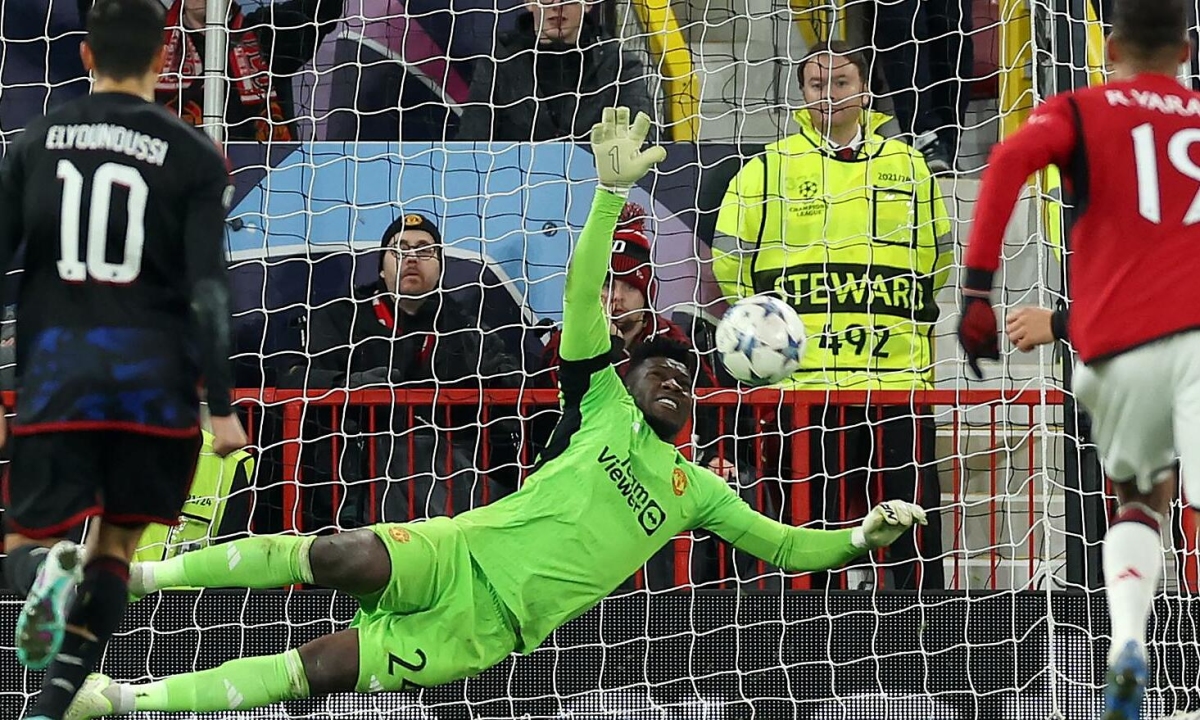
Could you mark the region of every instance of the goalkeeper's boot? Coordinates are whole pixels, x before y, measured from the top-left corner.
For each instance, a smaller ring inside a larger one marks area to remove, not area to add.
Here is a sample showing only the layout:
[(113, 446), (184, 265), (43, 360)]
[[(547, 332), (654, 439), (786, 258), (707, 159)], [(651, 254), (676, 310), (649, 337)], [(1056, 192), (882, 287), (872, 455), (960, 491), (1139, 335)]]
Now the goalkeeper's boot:
[(57, 653), (63, 641), (67, 614), (74, 597), (76, 588), (82, 577), (83, 549), (74, 542), (62, 541), (52, 547), (41, 567), (17, 620), (15, 641), (18, 659), (25, 667), (35, 670), (45, 669)]
[(1131, 641), (1127, 643), (1109, 669), (1105, 694), (1105, 713), (1102, 720), (1139, 720), (1141, 707), (1145, 689), (1148, 679), (1148, 667), (1143, 652), (1135, 641)]
[(133, 687), (113, 682), (110, 677), (94, 672), (87, 678), (64, 715), (62, 720), (89, 720), (95, 718), (132, 712), (134, 708)]

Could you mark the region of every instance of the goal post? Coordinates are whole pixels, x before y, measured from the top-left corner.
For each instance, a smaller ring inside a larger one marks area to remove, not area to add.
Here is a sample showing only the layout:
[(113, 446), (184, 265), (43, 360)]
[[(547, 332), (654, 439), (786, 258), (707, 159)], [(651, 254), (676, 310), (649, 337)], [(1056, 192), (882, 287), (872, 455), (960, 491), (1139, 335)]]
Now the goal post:
[[(1071, 393), (1065, 395), (1064, 414), (1066, 425), (1064, 456), (1068, 469), (1067, 479), (1071, 492), (1066, 509), (1069, 548), (1078, 560), (1069, 566), (1069, 582), (1088, 589), (1102, 588), (1101, 541), (1107, 527), (1106, 491), (1104, 478), (1095, 448), (1079, 441), (1085, 437), (1086, 421), (1081, 425), (1081, 412)], [(1062, 91), (1101, 83), (1104, 76), (1103, 39), (1094, 0), (1051, 0), (1039, 17), (1052, 18), (1048, 34), (1054, 44), (1042, 54), (1046, 59), (1043, 75), (1050, 84), (1048, 91)], [(1060, 221), (1064, 238), (1075, 218), (1074, 208), (1064, 204)], [(1073, 357), (1064, 353), (1062, 372), (1064, 387), (1071, 388)], [(1062, 287), (1066, 286), (1069, 269), (1069, 260), (1060, 263)], [(1065, 296), (1060, 302), (1066, 308), (1069, 301)]]

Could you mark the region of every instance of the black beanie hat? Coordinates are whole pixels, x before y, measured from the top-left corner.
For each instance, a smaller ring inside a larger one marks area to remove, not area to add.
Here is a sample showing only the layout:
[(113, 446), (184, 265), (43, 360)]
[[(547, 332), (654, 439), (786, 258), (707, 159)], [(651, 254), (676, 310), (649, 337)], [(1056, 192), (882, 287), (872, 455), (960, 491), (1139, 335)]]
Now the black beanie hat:
[[(442, 237), (436, 224), (422, 213), (408, 213), (392, 221), (385, 231), (381, 239), (381, 248), (390, 248), (394, 237), (406, 230), (421, 230), (430, 234), (437, 249), (440, 262), (442, 255)], [(380, 253), (380, 270), (382, 273), (384, 254)]]
[(426, 216), (418, 213), (408, 213), (394, 220), (386, 229), (381, 239), (381, 247), (390, 247), (394, 236), (406, 230), (421, 230), (427, 232), (432, 236), (435, 245), (441, 246), (442, 240), (440, 232), (436, 224)]

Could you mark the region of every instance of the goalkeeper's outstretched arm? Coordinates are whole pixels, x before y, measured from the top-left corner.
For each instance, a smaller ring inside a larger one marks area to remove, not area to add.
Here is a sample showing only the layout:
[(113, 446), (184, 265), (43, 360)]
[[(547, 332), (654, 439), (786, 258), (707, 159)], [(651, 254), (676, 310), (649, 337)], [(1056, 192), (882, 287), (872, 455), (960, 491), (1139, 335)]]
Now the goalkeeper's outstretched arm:
[(651, 125), (649, 118), (641, 112), (630, 125), (628, 108), (604, 109), (603, 121), (593, 128), (591, 140), (599, 181), (588, 217), (568, 266), (564, 303), (563, 328), (559, 355), (565, 361), (584, 360), (607, 354), (611, 348), (609, 321), (600, 301), (600, 292), (607, 277), (615, 229), (629, 189), (666, 155), (661, 147), (641, 149)]
[(925, 511), (917, 505), (901, 501), (887, 501), (873, 508), (857, 528), (831, 531), (793, 527), (773, 520), (755, 511), (719, 478), (705, 471), (705, 490), (709, 493), (700, 526), (715, 533), (741, 550), (790, 572), (811, 572), (837, 568), (869, 550), (888, 546), (915, 525), (927, 523)]
[(590, 211), (568, 267), (564, 298), (563, 325), (560, 353), (563, 360), (582, 360), (606, 354), (611, 348), (609, 322), (599, 299), (606, 277), (611, 254), (614, 230), (625, 201), (624, 197), (600, 186), (596, 190)]

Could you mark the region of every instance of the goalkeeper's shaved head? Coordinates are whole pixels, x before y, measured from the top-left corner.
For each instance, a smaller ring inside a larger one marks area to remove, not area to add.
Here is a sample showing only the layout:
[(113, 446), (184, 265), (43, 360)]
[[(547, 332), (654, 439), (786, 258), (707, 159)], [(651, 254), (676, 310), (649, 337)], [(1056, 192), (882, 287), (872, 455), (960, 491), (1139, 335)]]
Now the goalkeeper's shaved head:
[(1117, 0), (1114, 8), (1112, 30), (1109, 42), (1116, 45), (1115, 50), (1110, 45), (1110, 54), (1116, 64), (1123, 61), (1164, 67), (1181, 62), (1181, 51), (1185, 54), (1189, 45), (1187, 23), (1187, 7), (1184, 0)]

